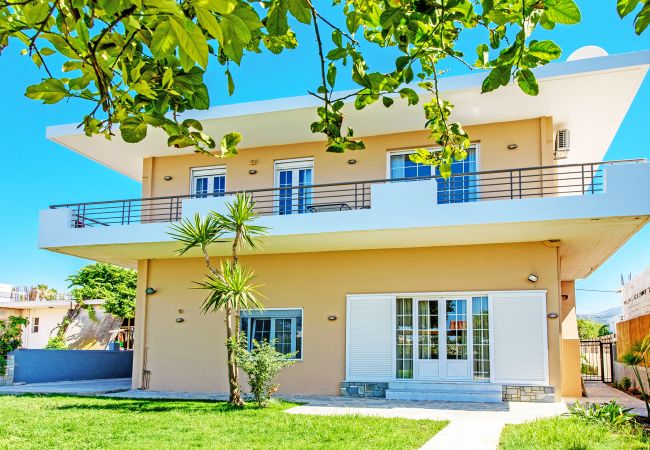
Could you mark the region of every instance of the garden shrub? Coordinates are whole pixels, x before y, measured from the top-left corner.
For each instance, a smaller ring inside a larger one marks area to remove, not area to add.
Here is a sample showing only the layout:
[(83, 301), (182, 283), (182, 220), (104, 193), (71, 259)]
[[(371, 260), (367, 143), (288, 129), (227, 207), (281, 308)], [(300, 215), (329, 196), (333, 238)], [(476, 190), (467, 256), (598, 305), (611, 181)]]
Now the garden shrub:
[(21, 316), (9, 316), (7, 320), (0, 320), (0, 376), (4, 376), (6, 369), (8, 353), (17, 349), (22, 345), (22, 327), (28, 325), (28, 320)]
[(569, 411), (569, 415), (579, 418), (588, 422), (600, 423), (605, 424), (615, 429), (629, 427), (633, 426), (635, 422), (635, 415), (631, 413), (632, 408), (625, 408), (614, 400), (608, 403), (596, 404), (587, 403), (586, 405), (576, 402), (568, 406)]
[(44, 348), (50, 350), (67, 350), (68, 348), (64, 337), (57, 335), (58, 336), (51, 337)]
[(275, 340), (259, 342), (253, 339), (253, 349), (249, 351), (245, 346), (247, 341), (245, 337), (239, 339), (242, 345), (239, 349), (237, 356), (239, 366), (248, 376), (248, 380), (251, 391), (260, 408), (267, 407), (272, 394), (278, 390), (279, 385), (273, 382), (283, 368), (293, 365), (295, 362), (294, 358), (296, 354), (284, 354), (277, 351), (275, 347)]
[(631, 388), (632, 382), (631, 384), (631, 379), (628, 377), (623, 377), (620, 381), (619, 385), (622, 390), (627, 391)]

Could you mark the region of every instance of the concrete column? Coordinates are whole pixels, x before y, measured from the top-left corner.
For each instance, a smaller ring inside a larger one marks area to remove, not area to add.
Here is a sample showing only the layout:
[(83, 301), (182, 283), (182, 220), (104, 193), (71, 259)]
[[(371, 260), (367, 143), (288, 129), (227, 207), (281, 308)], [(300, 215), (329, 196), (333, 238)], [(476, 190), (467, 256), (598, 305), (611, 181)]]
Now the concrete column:
[(562, 296), (560, 317), (562, 330), (562, 396), (567, 397), (582, 397), (582, 390), (580, 364), (580, 343), (578, 334), (575, 298), (575, 281), (561, 281), (561, 292)]

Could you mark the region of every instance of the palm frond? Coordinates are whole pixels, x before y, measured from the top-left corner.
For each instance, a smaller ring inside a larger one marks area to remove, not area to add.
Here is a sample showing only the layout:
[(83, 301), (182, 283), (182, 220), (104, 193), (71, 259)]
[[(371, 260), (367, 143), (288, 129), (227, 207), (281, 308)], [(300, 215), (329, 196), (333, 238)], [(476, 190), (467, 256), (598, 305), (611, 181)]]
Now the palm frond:
[(643, 361), (643, 357), (640, 355), (634, 352), (629, 352), (621, 356), (621, 361), (627, 365), (630, 366), (634, 366), (639, 364)]
[(204, 248), (213, 243), (220, 242), (218, 239), (223, 235), (224, 231), (220, 229), (214, 215), (208, 214), (204, 219), (197, 212), (192, 219), (184, 218), (180, 222), (171, 224), (167, 233), (171, 238), (182, 244), (182, 247), (177, 250), (178, 254), (182, 255), (193, 248), (197, 247)]
[(255, 204), (249, 194), (243, 193), (238, 193), (232, 202), (227, 203), (228, 213), (222, 214), (214, 212), (212, 215), (217, 223), (218, 227), (225, 232), (236, 234), (237, 232), (241, 237), (241, 243), (248, 248), (252, 249), (257, 248), (259, 242), (257, 238), (264, 235), (268, 232), (268, 228), (263, 226), (255, 225), (251, 223), (258, 217), (254, 210)]
[(254, 285), (253, 281), (255, 277), (254, 272), (239, 265), (232, 264), (230, 261), (222, 261), (219, 275), (208, 274), (204, 281), (195, 283), (197, 289), (204, 289), (210, 291), (202, 306), (202, 312), (206, 313), (212, 311), (223, 310), (229, 307), (233, 310), (237, 310), (259, 308), (263, 308), (259, 298), (263, 296), (258, 292), (259, 285)]

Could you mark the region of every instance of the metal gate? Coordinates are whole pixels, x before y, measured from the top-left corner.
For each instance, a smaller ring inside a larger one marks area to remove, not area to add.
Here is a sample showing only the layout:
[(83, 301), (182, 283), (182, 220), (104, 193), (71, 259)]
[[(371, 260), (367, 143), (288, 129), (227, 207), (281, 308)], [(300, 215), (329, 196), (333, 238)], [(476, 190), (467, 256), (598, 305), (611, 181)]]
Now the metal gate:
[(616, 355), (616, 343), (615, 339), (610, 338), (602, 340), (588, 340), (580, 341), (580, 358), (582, 378), (586, 381), (600, 381), (608, 383), (613, 382), (614, 362)]

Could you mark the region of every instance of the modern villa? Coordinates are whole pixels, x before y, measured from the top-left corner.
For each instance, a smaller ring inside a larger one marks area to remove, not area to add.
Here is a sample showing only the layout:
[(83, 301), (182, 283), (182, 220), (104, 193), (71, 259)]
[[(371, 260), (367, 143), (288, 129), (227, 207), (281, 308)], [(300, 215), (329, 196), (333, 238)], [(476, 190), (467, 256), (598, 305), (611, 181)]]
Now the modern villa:
[[(650, 66), (650, 51), (586, 58), (577, 57), (537, 69), (541, 94), (530, 98), (512, 84), (488, 95), (480, 93), (485, 72), (442, 79), (442, 95), (455, 105), (453, 120), (461, 121), (473, 142), (466, 159), (453, 164), (451, 177), (443, 180), (433, 168), (412, 163), (408, 154), (419, 148), (432, 148), (421, 107), (398, 101), (388, 110), (378, 103), (357, 112), (351, 103), (344, 107), (347, 122), (364, 141), (366, 150), (339, 154), (326, 153), (322, 136), (309, 131), (319, 101), (306, 96), (223, 106), (190, 113), (215, 140), (234, 130), (244, 135), (238, 156), (223, 159), (167, 147), (165, 134), (153, 129), (140, 144), (85, 136), (75, 124), (49, 127), (47, 137), (65, 147), (142, 183), (142, 198), (79, 203), (67, 198), (40, 214), (39, 246), (52, 251), (137, 268), (138, 280), (132, 388), (177, 391), (227, 392), (224, 315), (199, 311), (206, 292), (190, 288), (206, 271), (198, 252), (177, 256), (178, 245), (168, 234), (170, 223), (210, 211), (222, 212), (233, 193), (246, 191), (253, 195), (260, 224), (270, 228), (260, 250), (243, 255), (242, 263), (255, 270), (266, 309), (241, 312), (241, 323), (250, 339), (274, 339), (280, 352), (297, 352), (297, 363), (280, 375), (280, 392), (459, 401), (553, 401), (581, 395), (580, 353), (575, 310), (575, 281), (589, 276), (650, 220), (650, 167), (645, 160), (604, 161), (605, 155)], [(215, 259), (230, 255), (230, 242), (221, 242), (209, 248)]]

